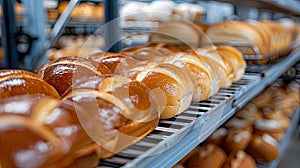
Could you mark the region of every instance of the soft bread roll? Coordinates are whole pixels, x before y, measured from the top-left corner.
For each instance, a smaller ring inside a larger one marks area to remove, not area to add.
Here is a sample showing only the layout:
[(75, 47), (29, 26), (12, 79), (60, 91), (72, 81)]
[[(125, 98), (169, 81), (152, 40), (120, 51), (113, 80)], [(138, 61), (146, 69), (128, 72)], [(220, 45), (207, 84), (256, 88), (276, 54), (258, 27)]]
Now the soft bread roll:
[(132, 68), (140, 64), (142, 64), (142, 62), (131, 57), (125, 54), (118, 53), (104, 52), (99, 52), (101, 53), (96, 53), (86, 56), (86, 59), (92, 60), (97, 62), (102, 63), (108, 67), (111, 71), (113, 73), (117, 74), (121, 74), (124, 70)]
[(289, 117), (288, 117), (280, 111), (278, 110), (277, 110), (270, 105), (270, 106), (263, 107), (262, 109), (263, 117), (266, 119), (273, 119), (279, 122), (284, 129), (288, 129), (290, 125), (290, 121)]
[(196, 26), (190, 23), (177, 21), (173, 21), (175, 22), (170, 22), (161, 24), (159, 27), (150, 34), (149, 41), (151, 43), (165, 43), (171, 45), (176, 46), (182, 49), (182, 50), (190, 48), (194, 49), (197, 48), (200, 42), (201, 38), (202, 31)]
[(60, 58), (50, 62), (48, 62), (36, 70), (37, 74), (43, 79), (54, 87), (58, 92), (61, 95), (71, 86), (73, 82), (77, 81), (79, 79), (91, 76), (99, 76), (103, 74), (111, 74), (111, 71), (103, 64), (99, 63), (89, 60), (81, 58), (75, 57), (62, 57)]
[(254, 159), (252, 157), (242, 150), (238, 150), (240, 151), (230, 153), (227, 160), (226, 161), (222, 168), (256, 168), (256, 164)]
[[(264, 32), (259, 31), (257, 27), (246, 22), (236, 21), (223, 21), (225, 22), (218, 23), (209, 27), (206, 32), (206, 34), (209, 40), (210, 41), (214, 43), (233, 42), (243, 42), (252, 44), (258, 47), (260, 54), (264, 55), (265, 54), (269, 52), (268, 47), (268, 42), (265, 35), (261, 34)], [(242, 53), (247, 54), (253, 54), (253, 51), (243, 48), (238, 48), (242, 50)]]
[(284, 134), (285, 129), (284, 128), (280, 122), (276, 120), (272, 119), (259, 119), (255, 121), (254, 125), (255, 133), (262, 134), (266, 133), (272, 136), (279, 141), (281, 140)]
[(54, 87), (49, 84), (45, 81), (35, 74), (28, 71), (23, 70), (19, 70), (12, 69), (8, 70), (0, 70), (0, 98), (4, 98), (13, 96), (22, 95), (26, 95), (30, 94), (37, 95), (42, 95), (51, 96), (55, 98), (60, 98), (59, 94), (57, 92)]
[(227, 158), (227, 156), (225, 152), (219, 147), (218, 146), (211, 143), (207, 144), (204, 144), (200, 146), (200, 150), (188, 161), (187, 166), (189, 168), (206, 168), (208, 167), (221, 168), (222, 166), (225, 162)]
[[(166, 106), (160, 117), (161, 119), (165, 119), (173, 117), (187, 109), (190, 105), (192, 99), (194, 88), (192, 81), (189, 76), (184, 70), (174, 65), (170, 64), (160, 64), (150, 63), (145, 66), (136, 67), (123, 74), (126, 76), (128, 76), (147, 85), (151, 89), (158, 89), (163, 91), (165, 95), (166, 101)], [(164, 97), (159, 98), (164, 100)]]
[(57, 50), (59, 49), (53, 49), (55, 48), (47, 50), (46, 55), (48, 58), (48, 60), (53, 61), (56, 59), (63, 57), (70, 56), (76, 56), (76, 57), (78, 56), (78, 52), (73, 49), (64, 48)]
[(227, 135), (224, 141), (223, 145), (226, 150), (228, 153), (246, 149), (251, 139), (252, 133), (250, 131), (246, 130), (231, 130)]
[[(209, 60), (211, 67), (213, 67), (217, 73), (217, 80), (219, 84), (219, 88), (227, 87), (227, 80), (230, 79), (229, 76), (231, 71), (230, 68), (226, 67), (226, 66), (222, 58), (218, 53), (215, 46), (205, 46), (207, 47), (198, 48), (196, 51), (196, 52), (199, 56), (200, 57), (205, 57)], [(233, 82), (229, 82), (230, 84)]]
[(227, 129), (234, 130), (245, 130), (251, 132), (253, 131), (253, 127), (251, 122), (250, 124), (248, 121), (238, 118), (234, 117), (232, 118), (226, 122), (223, 126), (224, 127)]
[(178, 66), (179, 68), (186, 69), (190, 76), (193, 81), (195, 87), (193, 96), (192, 101), (196, 101), (207, 100), (211, 94), (210, 90), (212, 86), (212, 78), (210, 69), (207, 67), (210, 65), (208, 65), (201, 61), (201, 60), (197, 55), (190, 53), (177, 53), (177, 54), (167, 58), (167, 59), (163, 62), (172, 64)]
[(270, 162), (274, 160), (278, 157), (279, 153), (278, 141), (271, 136), (267, 134), (257, 135), (259, 134), (254, 134), (252, 137), (252, 139), (249, 144), (247, 148), (246, 152), (250, 154), (256, 161), (261, 162)]
[[(100, 149), (84, 131), (77, 117), (77, 112), (83, 112), (83, 109), (76, 105), (72, 102), (67, 100), (63, 101), (49, 97), (44, 97), (33, 95), (26, 95), (22, 96), (18, 96), (2, 99), (0, 101), (0, 120), (1, 124), (0, 129), (0, 162), (2, 167), (73, 167), (70, 165), (76, 166), (76, 160), (83, 160), (88, 168), (97, 165), (99, 161), (91, 158), (100, 156)], [(91, 145), (96, 145), (96, 146), (91, 147)]]
[(138, 141), (148, 134), (157, 126), (160, 113), (164, 106), (157, 98), (157, 92), (149, 90), (143, 83), (129, 79), (123, 76), (113, 75), (104, 75), (100, 77), (95, 76), (93, 77), (83, 79), (75, 83), (70, 91), (63, 99), (71, 100), (78, 103), (84, 108), (89, 110), (89, 113), (82, 113), (78, 114), (80, 120), (87, 133), (96, 142), (103, 148), (100, 158), (106, 158), (110, 157)]
[[(234, 47), (228, 46), (222, 45), (224, 46), (218, 46), (217, 49), (218, 53), (223, 52), (221, 53), (225, 53), (225, 56), (224, 54), (220, 55), (223, 59), (224, 60), (229, 60), (229, 62), (231, 63), (232, 67), (233, 80), (231, 81), (235, 82), (241, 79), (245, 72), (246, 68), (247, 65), (245, 60), (244, 59), (242, 54), (239, 50)], [(230, 65), (229, 63), (229, 67)]]
[(252, 103), (248, 103), (245, 107), (236, 113), (234, 117), (237, 118), (247, 121), (249, 123), (253, 123), (258, 119), (262, 118), (262, 114), (260, 110), (261, 109), (258, 109), (256, 105)]

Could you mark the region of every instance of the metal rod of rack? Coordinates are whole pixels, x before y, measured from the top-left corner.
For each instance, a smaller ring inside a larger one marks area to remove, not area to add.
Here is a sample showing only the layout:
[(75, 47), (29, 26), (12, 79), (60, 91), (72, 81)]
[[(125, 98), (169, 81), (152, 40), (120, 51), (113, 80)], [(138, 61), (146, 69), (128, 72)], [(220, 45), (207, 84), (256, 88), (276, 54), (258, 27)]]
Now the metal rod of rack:
[(13, 0), (1, 0), (2, 12), (3, 17), (2, 18), (2, 46), (3, 44), (5, 58), (4, 59), (4, 68), (19, 68), (20, 64), (19, 57), (17, 51), (16, 31), (16, 20), (14, 11), (14, 7), (15, 1)]

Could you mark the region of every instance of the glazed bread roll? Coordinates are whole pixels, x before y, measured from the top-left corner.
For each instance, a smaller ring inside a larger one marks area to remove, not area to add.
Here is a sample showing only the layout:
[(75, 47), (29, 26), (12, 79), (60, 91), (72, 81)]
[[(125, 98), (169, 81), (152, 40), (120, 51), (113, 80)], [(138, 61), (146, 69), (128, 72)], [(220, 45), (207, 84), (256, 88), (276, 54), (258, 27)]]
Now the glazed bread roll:
[(21, 70), (12, 69), (8, 70), (0, 70), (0, 98), (4, 98), (9, 97), (20, 95), (26, 95), (30, 94), (37, 95), (43, 95), (50, 96), (56, 98), (60, 98), (59, 94), (57, 92), (54, 87), (49, 84), (34, 73), (25, 70)]
[(81, 58), (75, 57), (62, 57), (60, 58), (50, 62), (48, 62), (36, 70), (37, 75), (53, 86), (58, 92), (61, 96), (72, 84), (72, 83), (82, 78), (92, 76), (99, 76), (103, 74), (111, 74), (111, 71), (103, 64), (99, 63), (89, 60)]
[(189, 75), (193, 81), (195, 88), (194, 86), (194, 91), (192, 101), (196, 101), (207, 100), (211, 94), (211, 88), (215, 86), (212, 86), (212, 78), (210, 69), (209, 65), (202, 61), (201, 60), (196, 54), (188, 53), (179, 53), (168, 58), (163, 62), (172, 64), (178, 67), (183, 69), (187, 69), (186, 71)]
[(231, 80), (229, 76), (231, 71), (231, 67), (226, 67), (226, 66), (223, 60), (220, 56), (217, 51), (217, 48), (214, 46), (205, 46), (207, 47), (198, 48), (196, 51), (196, 52), (199, 56), (200, 57), (206, 57), (210, 63), (210, 65), (216, 72), (216, 79), (219, 84), (219, 88), (216, 92), (221, 88), (227, 87), (227, 83), (231, 84), (232, 82), (227, 82), (227, 80)]
[(221, 168), (222, 166), (225, 162), (227, 158), (227, 156), (225, 152), (219, 147), (218, 146), (211, 143), (207, 144), (204, 144), (200, 146), (200, 150), (187, 162), (187, 167), (190, 168), (206, 168), (208, 167)]
[[(255, 26), (246, 22), (238, 21), (223, 21), (225, 22), (218, 23), (209, 27), (206, 32), (207, 38), (208, 36), (209, 41), (217, 43), (220, 42), (243, 42), (252, 44), (258, 47), (260, 54), (264, 55), (265, 54), (269, 52), (269, 48), (265, 46), (269, 46), (268, 41), (262, 31), (258, 31), (260, 30)], [(253, 51), (243, 48), (238, 48), (242, 50), (242, 53), (247, 54), (253, 54)]]
[(222, 168), (256, 168), (256, 164), (255, 161), (252, 156), (248, 155), (247, 153), (242, 150), (238, 150), (240, 151), (230, 153), (227, 160), (226, 161)]
[(18, 96), (6, 98), (0, 100), (0, 120), (1, 124), (0, 129), (0, 162), (2, 167), (79, 167), (77, 166), (94, 167), (99, 163), (100, 149), (85, 132), (77, 118), (77, 113), (83, 109), (76, 105), (72, 102), (67, 100), (62, 101), (49, 97), (33, 95), (25, 95), (21, 96)]
[[(225, 61), (230, 62), (226, 65), (227, 69), (231, 64), (232, 68), (232, 72), (229, 74), (232, 74), (232, 79), (233, 82), (235, 82), (241, 79), (245, 72), (247, 64), (243, 57), (242, 53), (237, 49), (234, 47), (222, 45), (223, 46), (218, 46), (217, 49), (218, 52), (224, 61), (225, 63)], [(225, 54), (220, 54), (220, 53), (224, 53)], [(226, 75), (229, 76), (231, 77), (230, 75)]]
[(62, 98), (65, 100), (70, 100), (75, 102), (82, 106), (84, 109), (88, 109), (88, 113), (79, 113), (78, 115), (80, 120), (88, 135), (103, 148), (100, 158), (107, 158), (112, 156), (141, 139), (153, 130), (157, 126), (160, 114), (164, 106), (157, 98), (157, 92), (149, 90), (142, 82), (134, 81), (126, 77), (117, 75), (104, 75), (100, 77), (96, 76), (88, 78), (83, 78), (74, 84), (67, 94)]
[(141, 82), (147, 85), (152, 90), (158, 89), (163, 91), (165, 96), (162, 95), (160, 98), (160, 101), (164, 101), (166, 98), (166, 106), (160, 117), (161, 119), (165, 119), (173, 117), (187, 109), (190, 105), (192, 99), (194, 88), (192, 81), (189, 76), (188, 73), (176, 66), (171, 64), (160, 64), (150, 63), (145, 66), (142, 66), (131, 69), (127, 72), (124, 73), (124, 75)]
[(274, 160), (278, 157), (279, 153), (279, 149), (277, 140), (273, 138), (273, 137), (267, 134), (257, 135), (259, 134), (253, 134), (252, 139), (249, 144), (247, 148), (246, 152), (250, 154), (256, 161), (261, 162), (266, 162), (264, 163), (270, 162)]
[(117, 74), (122, 74), (123, 71), (126, 71), (126, 69), (129, 69), (137, 66), (142, 64), (144, 63), (136, 59), (125, 54), (120, 53), (104, 52), (99, 52), (101, 53), (96, 53), (86, 56), (85, 58), (90, 60), (95, 61), (99, 63), (103, 63), (105, 65), (110, 69), (112, 73)]

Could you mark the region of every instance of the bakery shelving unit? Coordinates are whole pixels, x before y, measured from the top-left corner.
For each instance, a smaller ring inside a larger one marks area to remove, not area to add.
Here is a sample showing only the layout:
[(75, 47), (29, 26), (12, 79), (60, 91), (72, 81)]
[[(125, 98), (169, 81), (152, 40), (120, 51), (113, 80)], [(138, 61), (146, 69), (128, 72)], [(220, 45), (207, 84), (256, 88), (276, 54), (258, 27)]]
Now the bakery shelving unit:
[[(22, 0), (24, 7), (26, 12), (23, 16), (23, 20), (21, 22), (15, 20), (14, 5), (15, 1), (2, 0), (1, 2), (3, 11), (2, 26), (2, 35), (6, 36), (2, 40), (2, 44), (4, 45), (5, 59), (4, 68), (21, 68), (31, 70), (35, 69), (46, 61), (44, 55), (45, 51), (55, 43), (60, 36), (63, 30), (67, 26), (78, 27), (82, 26), (96, 29), (103, 25), (103, 24), (111, 21), (118, 17), (119, 0), (115, 1), (107, 0), (70, 0), (68, 5), (65, 10), (56, 22), (50, 21), (45, 21), (45, 15), (42, 1), (35, 2), (30, 0)], [(73, 21), (69, 22), (71, 12), (80, 1), (85, 1), (103, 3), (106, 11), (104, 22), (79, 22)], [(105, 39), (107, 47), (106, 51), (120, 51), (120, 46), (118, 42), (121, 38), (121, 34), (119, 26), (119, 22), (115, 21), (105, 26)], [(17, 42), (15, 38), (18, 26), (21, 26), (24, 31), (28, 31), (27, 37), (34, 38), (30, 51), (24, 57), (24, 59), (21, 58), (20, 53), (17, 52)], [(47, 24), (53, 25), (53, 26), (48, 39), (46, 36), (45, 29)], [(20, 65), (22, 61), (24, 65)], [(59, 0), (52, 0), (57, 1)]]
[[(246, 73), (243, 78), (243, 79), (235, 83), (229, 88), (222, 89), (214, 96), (213, 96), (206, 101), (192, 103), (190, 107), (186, 111), (171, 119), (167, 120), (161, 120), (153, 132), (137, 143), (124, 150), (111, 158), (101, 161), (99, 168), (102, 167), (156, 167), (171, 167), (191, 151), (195, 147), (202, 142), (217, 128), (230, 118), (234, 114), (268, 86), (270, 84), (276, 80), (298, 61), (300, 60), (300, 51), (293, 51), (292, 53), (278, 62), (266, 68), (258, 73)], [(295, 127), (297, 121), (292, 121)], [(283, 143), (287, 143), (288, 138)]]

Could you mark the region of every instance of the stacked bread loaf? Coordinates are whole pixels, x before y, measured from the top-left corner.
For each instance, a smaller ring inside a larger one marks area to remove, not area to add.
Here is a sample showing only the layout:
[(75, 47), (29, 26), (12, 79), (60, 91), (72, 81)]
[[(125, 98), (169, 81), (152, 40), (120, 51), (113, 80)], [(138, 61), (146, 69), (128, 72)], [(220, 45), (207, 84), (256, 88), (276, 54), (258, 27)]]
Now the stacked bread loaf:
[[(259, 49), (259, 54), (264, 55), (284, 48), (289, 46), (293, 40), (293, 34), (296, 32), (293, 28), (285, 26), (284, 25), (283, 21), (280, 22), (268, 20), (262, 20), (256, 21), (252, 20), (250, 21), (227, 21), (219, 23), (212, 25), (206, 30), (206, 34), (208, 38), (211, 42), (221, 43), (224, 42), (229, 42), (248, 43), (255, 46)], [(247, 49), (245, 48), (241, 48), (243, 53), (251, 55), (256, 54), (251, 50)]]
[(268, 163), (276, 159), (279, 155), (279, 145), (282, 138), (290, 123), (290, 118), (295, 110), (299, 105), (299, 84), (292, 82), (287, 85), (278, 80), (276, 83), (269, 87), (263, 92), (255, 98), (241, 110), (236, 113), (233, 117), (222, 126), (213, 132), (205, 141), (190, 152), (187, 156), (173, 167), (219, 167), (223, 168), (232, 167), (256, 167), (255, 161), (258, 163)]
[[(22, 70), (1, 70), (0, 75), (0, 119), (2, 124), (0, 128), (0, 136), (8, 138), (0, 138), (0, 166), (5, 167), (18, 167), (23, 164), (29, 167), (66, 167), (71, 166), (91, 167), (96, 165), (100, 159), (110, 157), (136, 142), (148, 134), (157, 126), (159, 119), (166, 119), (171, 118), (187, 109), (192, 101), (206, 100), (222, 87), (229, 87), (231, 83), (240, 79), (245, 71), (245, 63), (240, 52), (234, 48), (227, 46), (200, 48), (195, 51), (182, 52), (175, 47), (163, 44), (148, 44), (150, 45), (127, 49), (119, 53), (103, 53), (89, 54), (86, 58), (72, 57), (62, 57), (46, 63), (36, 70), (36, 74)], [(24, 144), (14, 137), (27, 139)]]

